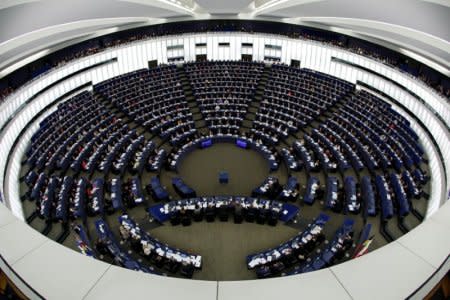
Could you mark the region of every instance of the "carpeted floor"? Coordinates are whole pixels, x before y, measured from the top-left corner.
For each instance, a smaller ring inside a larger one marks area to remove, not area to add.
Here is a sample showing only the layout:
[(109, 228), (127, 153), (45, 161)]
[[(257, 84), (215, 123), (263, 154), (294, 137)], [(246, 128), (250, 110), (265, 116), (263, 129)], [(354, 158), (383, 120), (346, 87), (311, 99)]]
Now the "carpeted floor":
[(203, 267), (201, 271), (195, 272), (194, 279), (213, 280), (235, 280), (252, 279), (256, 278), (254, 271), (246, 269), (246, 256), (277, 245), (296, 235), (298, 231), (290, 227), (280, 224), (274, 227), (267, 225), (261, 225), (253, 223), (234, 224), (231, 219), (227, 222), (220, 222), (217, 220), (213, 223), (201, 222), (192, 224), (191, 226), (185, 227), (180, 226), (174, 227), (169, 224), (151, 230), (150, 234), (171, 245), (202, 255), (203, 261)]
[[(201, 196), (228, 194), (231, 195), (250, 195), (252, 190), (257, 186), (260, 185), (269, 174), (269, 165), (262, 155), (257, 152), (250, 149), (242, 149), (230, 143), (218, 143), (209, 148), (203, 149), (199, 149), (189, 154), (181, 163), (178, 175)], [(229, 184), (219, 184), (218, 177), (220, 171), (226, 171), (229, 175)], [(161, 175), (162, 182), (167, 186), (171, 185), (170, 181), (173, 174), (163, 171)], [(281, 171), (273, 174), (277, 176), (281, 182), (285, 182), (287, 177), (287, 171), (281, 167)]]

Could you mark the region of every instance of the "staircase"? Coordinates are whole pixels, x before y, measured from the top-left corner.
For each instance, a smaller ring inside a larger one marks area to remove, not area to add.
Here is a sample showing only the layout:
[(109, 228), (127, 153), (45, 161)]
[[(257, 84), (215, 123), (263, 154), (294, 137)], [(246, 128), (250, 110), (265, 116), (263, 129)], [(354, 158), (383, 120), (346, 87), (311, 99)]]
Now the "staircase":
[(184, 92), (186, 100), (188, 104), (189, 109), (192, 114), (192, 117), (194, 121), (195, 127), (198, 129), (205, 128), (206, 124), (201, 113), (201, 111), (196, 100), (187, 74), (184, 68), (184, 65), (178, 65), (178, 72)]
[(264, 92), (267, 81), (268, 81), (271, 70), (271, 65), (266, 64), (265, 67), (258, 84), (256, 88), (255, 95), (253, 100), (249, 105), (247, 113), (244, 118), (244, 120), (242, 123), (242, 127), (247, 129), (252, 127), (253, 121), (255, 120), (257, 112), (259, 111), (260, 104), (263, 99)]
[(163, 140), (156, 135), (154, 135), (150, 132), (144, 127), (140, 124), (136, 122), (126, 114), (122, 112), (119, 108), (112, 104), (109, 100), (99, 93), (96, 92), (94, 95), (95, 99), (103, 104), (113, 115), (122, 119), (122, 122), (128, 125), (130, 129), (136, 129), (138, 135), (143, 135), (147, 139), (153, 139), (156, 144), (160, 143)]

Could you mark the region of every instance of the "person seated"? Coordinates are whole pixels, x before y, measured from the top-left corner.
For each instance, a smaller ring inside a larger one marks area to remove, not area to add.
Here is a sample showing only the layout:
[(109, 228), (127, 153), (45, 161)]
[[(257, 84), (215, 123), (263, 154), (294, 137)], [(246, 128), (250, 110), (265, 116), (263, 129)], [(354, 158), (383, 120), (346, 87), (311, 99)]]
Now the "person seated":
[(259, 224), (263, 225), (265, 223), (267, 216), (267, 211), (264, 209), (259, 209), (257, 212), (256, 220), (258, 224)]
[(269, 210), (268, 212), (267, 219), (268, 225), (272, 226), (276, 226), (279, 218), (279, 211)]
[(181, 265), (180, 274), (183, 276), (187, 278), (192, 278), (192, 277), (194, 273), (194, 267), (190, 264), (184, 263)]
[(234, 223), (238, 224), (242, 223), (243, 219), (243, 208), (239, 202), (235, 202), (234, 205)]
[(276, 274), (279, 273), (285, 269), (286, 267), (282, 261), (278, 261), (276, 262), (270, 267), (271, 269), (272, 274)]
[(287, 268), (296, 264), (298, 260), (296, 258), (293, 254), (291, 248), (287, 248), (283, 253), (282, 261), (283, 263)]
[(164, 265), (166, 260), (165, 258), (159, 255), (157, 255), (153, 257), (153, 261), (152, 261), (154, 265), (161, 269)]
[(152, 252), (152, 246), (146, 241), (141, 241), (142, 247), (142, 252), (147, 259), (150, 259)]
[(309, 252), (302, 243), (301, 245), (300, 243), (299, 248), (293, 250), (293, 256), (301, 262), (306, 260)]
[(257, 208), (256, 208), (252, 206), (247, 209), (245, 219), (248, 222), (254, 222), (257, 214)]
[(256, 270), (257, 277), (260, 279), (264, 278), (268, 278), (268, 277), (272, 276), (272, 274), (270, 266), (266, 265), (265, 265), (258, 267)]
[(128, 229), (127, 229), (122, 225), (119, 226), (119, 231), (122, 241), (127, 241), (130, 237), (130, 233)]
[(214, 222), (215, 216), (215, 207), (210, 203), (209, 203), (205, 211), (205, 215), (207, 222)]
[(195, 222), (199, 222), (202, 221), (203, 217), (203, 213), (202, 209), (199, 204), (196, 204), (193, 212), (193, 217)]
[(176, 273), (180, 267), (180, 265), (177, 261), (169, 259), (170, 260), (167, 260), (164, 266), (164, 268), (168, 271), (172, 273)]
[(140, 236), (138, 235), (133, 235), (130, 240), (131, 245), (131, 249), (136, 252), (140, 252), (142, 248), (141, 243)]
[(174, 226), (175, 226), (179, 225), (181, 221), (180, 216), (178, 211), (175, 211), (171, 214), (170, 219), (170, 223)]
[(100, 253), (101, 256), (104, 256), (109, 254), (108, 245), (107, 247), (107, 242), (104, 240), (99, 238), (96, 242), (95, 244), (95, 248), (98, 253)]
[(184, 226), (189, 226), (191, 224), (191, 220), (189, 215), (187, 211), (183, 208), (180, 210), (180, 214), (181, 224)]
[(218, 213), (220, 221), (224, 222), (228, 221), (228, 208), (225, 206), (221, 206)]

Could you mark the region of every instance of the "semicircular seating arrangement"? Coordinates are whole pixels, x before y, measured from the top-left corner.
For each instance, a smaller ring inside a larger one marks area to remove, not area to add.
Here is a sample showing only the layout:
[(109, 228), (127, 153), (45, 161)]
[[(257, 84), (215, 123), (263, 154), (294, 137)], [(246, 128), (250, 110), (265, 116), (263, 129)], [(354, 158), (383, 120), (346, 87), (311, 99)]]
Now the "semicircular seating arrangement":
[(242, 148), (250, 148), (262, 154), (268, 162), (270, 171), (278, 170), (279, 162), (277, 158), (278, 154), (262, 143), (257, 140), (255, 141), (247, 137), (234, 134), (226, 133), (228, 134), (213, 135), (197, 138), (186, 143), (175, 152), (172, 152), (169, 158), (169, 165), (172, 170), (176, 171), (181, 160), (191, 152), (197, 149), (210, 147), (214, 143), (233, 143)]
[[(423, 219), (422, 200), (427, 198), (427, 160), (417, 134), (407, 119), (398, 113), (392, 105), (364, 90), (357, 90), (353, 84), (316, 71), (276, 64), (236, 61), (208, 61), (162, 66), (134, 71), (97, 84), (92, 91), (81, 93), (63, 102), (40, 123), (37, 132), (32, 136), (23, 166), (23, 200), (34, 202), (34, 211), (30, 212), (26, 221), (60, 242), (64, 242), (68, 236), (73, 236), (74, 245), (84, 254), (109, 261), (130, 269), (156, 274), (191, 277), (201, 272), (203, 253), (197, 254), (168, 245), (151, 236), (151, 226), (161, 226), (167, 222), (188, 226), (195, 222), (228, 221), (230, 215), (236, 224), (251, 222), (276, 226), (291, 226), (299, 230), (298, 234), (282, 244), (247, 257), (247, 268), (256, 270), (257, 278), (303, 273), (323, 268), (350, 257), (358, 229), (369, 223), (375, 224), (386, 244), (416, 226)], [(178, 172), (182, 160), (194, 151), (214, 146), (219, 143), (229, 143), (238, 147), (258, 151), (268, 163), (269, 176), (246, 195), (204, 195), (203, 191), (194, 189)], [(311, 222), (307, 222), (316, 211), (323, 211)], [(172, 181), (163, 181), (168, 175)]]
[(220, 133), (225, 133), (234, 134), (238, 133), (247, 111), (256, 91), (257, 85), (263, 71), (264, 66), (262, 63), (242, 62), (223, 61), (219, 62), (203, 62), (189, 63), (185, 65), (186, 73), (189, 77), (193, 92), (201, 112), (207, 124), (209, 129), (213, 134)]

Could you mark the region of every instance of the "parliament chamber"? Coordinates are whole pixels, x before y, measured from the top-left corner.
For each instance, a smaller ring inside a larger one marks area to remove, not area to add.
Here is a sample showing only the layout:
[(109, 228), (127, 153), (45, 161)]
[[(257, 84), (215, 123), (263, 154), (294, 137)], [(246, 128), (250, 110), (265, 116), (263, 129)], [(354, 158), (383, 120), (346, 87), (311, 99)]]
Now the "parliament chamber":
[[(417, 58), (360, 37), (321, 28), (263, 19), (177, 20), (107, 32), (45, 54), (1, 78), (0, 143), (4, 154), (0, 159), (1, 176), (0, 235), (0, 268), (6, 275), (10, 293), (33, 299), (86, 299), (121, 298), (125, 296), (200, 299), (274, 299), (281, 296), (347, 299), (375, 299), (424, 298), (447, 275), (450, 244), (448, 229), (450, 91), (448, 73), (433, 69)], [(79, 279), (80, 290), (70, 295), (70, 287)]]

